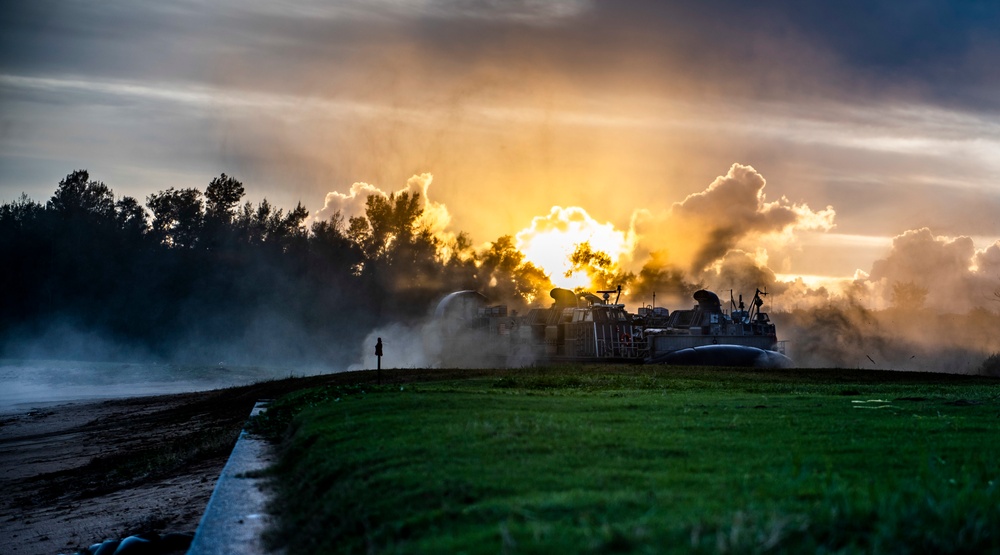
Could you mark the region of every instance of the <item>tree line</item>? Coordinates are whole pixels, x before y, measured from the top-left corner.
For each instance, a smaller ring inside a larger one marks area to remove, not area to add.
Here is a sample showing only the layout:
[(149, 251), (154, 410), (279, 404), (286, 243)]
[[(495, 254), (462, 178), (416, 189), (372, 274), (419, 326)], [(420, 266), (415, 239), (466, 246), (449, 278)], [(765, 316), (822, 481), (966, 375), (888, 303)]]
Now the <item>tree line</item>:
[(5, 298), (0, 308), (0, 356), (20, 356), (30, 341), (44, 337), (43, 351), (54, 356), (70, 356), (60, 339), (64, 329), (155, 357), (197, 360), (212, 357), (278, 362), (320, 360), (343, 362), (357, 354), (353, 347), (377, 326), (420, 319), (443, 293), (461, 289), (477, 289), (492, 298), (517, 303), (548, 292), (550, 285), (544, 273), (524, 260), (508, 235), (477, 251), (465, 233), (445, 242), (419, 223), (422, 212), (420, 194), (371, 195), (367, 198), (365, 215), (346, 219), (338, 212), (329, 219), (308, 224), (309, 212), (300, 204), (287, 212), (264, 200), (256, 204), (244, 200), (245, 188), (238, 179), (224, 174), (212, 179), (204, 191), (194, 188), (172, 188), (149, 195), (143, 204), (131, 196), (117, 197), (105, 183), (91, 179), (87, 170), (76, 170), (63, 179), (45, 205), (24, 196), (0, 206), (0, 257), (7, 269), (0, 276)]

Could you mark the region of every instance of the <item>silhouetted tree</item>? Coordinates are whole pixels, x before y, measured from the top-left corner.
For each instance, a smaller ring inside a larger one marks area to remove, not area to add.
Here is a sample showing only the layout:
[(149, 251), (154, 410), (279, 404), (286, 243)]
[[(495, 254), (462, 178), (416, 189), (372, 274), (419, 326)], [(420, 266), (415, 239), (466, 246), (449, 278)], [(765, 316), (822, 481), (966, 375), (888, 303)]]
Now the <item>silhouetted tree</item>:
[(46, 211), (44, 206), (28, 198), (24, 192), (16, 201), (0, 205), (0, 256), (5, 268), (0, 273), (0, 290), (5, 291), (4, 300), (0, 304), (0, 337), (5, 328), (29, 320), (40, 310), (40, 287), (49, 282), (50, 241), (51, 233), (45, 222)]
[(348, 328), (355, 333), (361, 332), (377, 322), (377, 297), (384, 294), (372, 280), (364, 281), (360, 276), (364, 255), (359, 246), (347, 237), (343, 216), (337, 211), (329, 220), (313, 222), (308, 241), (309, 261), (301, 277), (308, 282), (300, 288), (309, 292), (308, 297), (303, 303), (303, 314), (309, 328), (329, 337), (329, 343), (333, 345), (350, 336), (340, 324), (349, 322)]
[(579, 270), (583, 270), (587, 274), (595, 288), (599, 290), (610, 290), (619, 286), (628, 287), (635, 278), (634, 274), (621, 270), (616, 270), (614, 262), (609, 255), (601, 251), (594, 251), (588, 241), (578, 244), (570, 257), (571, 267), (569, 273)]
[(194, 188), (180, 189), (171, 188), (147, 197), (147, 205), (153, 214), (152, 230), (159, 240), (170, 247), (189, 248), (195, 246), (200, 234), (204, 216), (200, 191)]
[(367, 219), (363, 216), (354, 216), (349, 219), (349, 223), (346, 232), (346, 236), (356, 245), (361, 249), (364, 254), (366, 259), (374, 259), (371, 251), (374, 250), (372, 246), (373, 241), (372, 236), (372, 230)]
[(205, 192), (205, 215), (207, 220), (217, 220), (225, 222), (231, 222), (238, 206), (245, 193), (243, 183), (223, 173), (218, 177), (212, 179)]
[(478, 289), (493, 300), (522, 305), (527, 301), (541, 298), (552, 288), (552, 284), (542, 270), (524, 259), (524, 255), (515, 247), (513, 239), (509, 234), (499, 238), (480, 254), (478, 258), (479, 265), (477, 275)]
[(341, 274), (345, 273), (354, 276), (359, 275), (363, 258), (363, 254), (358, 245), (348, 237), (341, 211), (336, 211), (329, 220), (314, 222), (311, 228), (311, 249), (321, 262), (325, 271)]
[(308, 236), (308, 231), (304, 226), (305, 221), (308, 217), (308, 212), (300, 203), (292, 210), (286, 214), (282, 209), (276, 208), (265, 198), (255, 207), (250, 203), (245, 203), (236, 218), (234, 224), (237, 228), (243, 241), (250, 244), (262, 244), (267, 243), (281, 249), (287, 248), (291, 242), (299, 241)]
[(23, 192), (16, 201), (0, 205), (0, 232), (5, 237), (17, 230), (22, 230), (28, 227), (34, 226), (41, 217), (45, 210), (44, 206), (32, 200)]
[(422, 211), (419, 194), (404, 193), (387, 195), (371, 195), (367, 198), (365, 216), (351, 217), (345, 235), (359, 247), (364, 255), (363, 261), (357, 266), (358, 274), (367, 286), (374, 284), (381, 294), (376, 295), (380, 302), (396, 316), (423, 314), (430, 303), (455, 281), (445, 274), (446, 265), (438, 258), (440, 243), (433, 233), (419, 224)]
[(47, 207), (65, 217), (75, 217), (83, 215), (87, 215), (111, 219), (115, 213), (115, 206), (114, 197), (111, 191), (103, 182), (90, 181), (88, 170), (77, 170), (62, 180), (53, 196), (48, 202)]
[(146, 209), (132, 196), (118, 199), (104, 183), (92, 181), (86, 170), (77, 170), (61, 181), (51, 200), (44, 207), (23, 195), (18, 201), (0, 205), (0, 257), (12, 270), (0, 273), (0, 287), (18, 293), (0, 305), (0, 353), (17, 342), (18, 334), (43, 331), (54, 320), (148, 352), (169, 355), (185, 353), (202, 360), (226, 345), (240, 345), (238, 351), (253, 361), (323, 353), (333, 362), (354, 352), (341, 346), (355, 344), (384, 316), (423, 316), (432, 301), (456, 286), (475, 286), (476, 261), (468, 236), (460, 235), (444, 249), (432, 232), (420, 226), (421, 200), (418, 195), (403, 194), (368, 198), (366, 215), (345, 222), (341, 214), (307, 228), (308, 211), (300, 204), (287, 212), (267, 202), (239, 204), (245, 193), (242, 183), (225, 174), (211, 180), (204, 195), (197, 188), (171, 188), (146, 196)]
[(391, 264), (392, 249), (410, 243), (414, 238), (416, 223), (423, 211), (419, 202), (419, 192), (411, 195), (407, 192), (403, 192), (398, 195), (392, 193), (387, 197), (380, 195), (369, 195), (366, 200), (366, 216), (369, 232), (360, 235), (363, 241), (362, 245), (369, 260), (388, 259)]
[(126, 196), (115, 202), (115, 216), (118, 228), (128, 235), (141, 235), (148, 231), (149, 225), (146, 211), (138, 202), (134, 197)]
[(301, 203), (297, 203), (296, 207), (283, 215), (279, 209), (275, 218), (270, 222), (269, 229), (269, 234), (273, 239), (277, 240), (284, 250), (294, 246), (302, 246), (302, 240), (308, 236), (308, 231), (305, 226), (305, 222), (309, 216), (309, 212)]
[(240, 181), (223, 173), (211, 181), (205, 192), (205, 204), (204, 219), (201, 234), (201, 246), (208, 249), (231, 248), (238, 242), (238, 232), (234, 222), (240, 201), (245, 193), (243, 185)]
[(472, 289), (477, 289), (479, 281), (477, 277), (477, 256), (471, 240), (467, 233), (461, 232), (447, 240), (438, 240), (437, 253), (437, 262), (440, 267), (438, 272), (440, 276), (441, 290), (445, 292)]

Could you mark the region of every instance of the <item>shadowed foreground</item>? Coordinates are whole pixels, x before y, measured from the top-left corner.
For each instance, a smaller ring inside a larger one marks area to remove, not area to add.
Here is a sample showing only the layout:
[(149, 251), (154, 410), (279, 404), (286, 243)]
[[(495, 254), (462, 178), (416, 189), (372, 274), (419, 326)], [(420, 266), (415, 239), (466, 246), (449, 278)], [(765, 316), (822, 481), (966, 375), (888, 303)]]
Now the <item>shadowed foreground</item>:
[(0, 536), (8, 540), (4, 552), (20, 554), (51, 554), (73, 552), (106, 539), (118, 539), (144, 532), (195, 532), (216, 481), (256, 400), (276, 397), (298, 388), (364, 380), (374, 371), (282, 380), (214, 391), (48, 406), (0, 417), (0, 499)]
[[(308, 388), (375, 383), (374, 370), (275, 381), (215, 391), (52, 406), (0, 417), (0, 519), (0, 536), (8, 539), (5, 552), (23, 554), (52, 554), (76, 551), (97, 542), (145, 532), (193, 532), (198, 525), (217, 478), (255, 402)], [(993, 393), (984, 403), (970, 407), (944, 405), (945, 398), (902, 401), (903, 406), (929, 403), (943, 434), (967, 412), (959, 412), (951, 418), (938, 418), (938, 411), (991, 410), (996, 414), (996, 379), (944, 375), (840, 370), (789, 370), (760, 372), (625, 366), (621, 367), (571, 367), (513, 371), (491, 370), (383, 370), (383, 387), (387, 389), (406, 383), (479, 378), (488, 390), (550, 395), (556, 389), (593, 389), (591, 375), (611, 373), (628, 382), (646, 383), (654, 373), (673, 383), (666, 386), (710, 390), (719, 379), (740, 379), (751, 389), (760, 378), (794, 393), (804, 379), (828, 385), (849, 407), (859, 395), (903, 384), (940, 395), (939, 387), (968, 387)], [(757, 400), (740, 414), (774, 415), (774, 407), (766, 401), (767, 409), (756, 409)], [(286, 429), (282, 424), (275, 432), (279, 436)], [(624, 412), (638, 412), (630, 404)], [(661, 446), (669, 451), (683, 446)]]

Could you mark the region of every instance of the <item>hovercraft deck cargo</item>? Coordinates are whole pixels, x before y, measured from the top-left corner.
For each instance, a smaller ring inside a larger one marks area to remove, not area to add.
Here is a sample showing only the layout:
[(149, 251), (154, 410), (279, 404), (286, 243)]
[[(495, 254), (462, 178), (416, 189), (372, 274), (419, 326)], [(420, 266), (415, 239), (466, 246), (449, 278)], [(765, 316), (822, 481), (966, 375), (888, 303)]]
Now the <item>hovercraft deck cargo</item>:
[[(762, 292), (757, 290), (747, 310), (740, 295), (739, 304), (731, 297), (731, 312), (724, 311), (717, 294), (702, 289), (694, 293), (694, 308), (670, 311), (662, 307), (643, 307), (635, 314), (627, 313), (624, 304), (619, 304), (621, 289), (597, 292), (602, 296), (556, 288), (549, 293), (554, 302), (549, 308), (533, 308), (525, 315), (508, 314), (505, 306), (486, 306), (486, 298), (474, 291), (463, 291), (450, 294), (439, 305), (434, 314), (451, 322), (448, 328), (457, 333), (459, 329), (474, 330), (481, 354), (509, 366), (521, 365), (525, 362), (623, 362), (723, 366), (785, 367), (792, 363), (784, 354), (783, 342), (778, 341), (775, 328), (762, 308)], [(617, 294), (614, 303), (610, 302), (611, 294)]]

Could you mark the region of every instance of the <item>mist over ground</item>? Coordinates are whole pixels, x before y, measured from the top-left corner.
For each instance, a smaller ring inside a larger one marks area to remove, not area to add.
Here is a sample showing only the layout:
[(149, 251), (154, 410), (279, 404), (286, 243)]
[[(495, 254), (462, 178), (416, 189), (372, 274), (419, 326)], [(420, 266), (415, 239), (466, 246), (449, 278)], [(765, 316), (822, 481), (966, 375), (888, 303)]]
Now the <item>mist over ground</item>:
[(889, 309), (876, 311), (850, 304), (840, 305), (832, 304), (828, 306), (769, 314), (777, 327), (779, 340), (787, 340), (788, 354), (797, 366), (806, 367), (875, 369), (968, 374), (1000, 375), (1000, 367), (986, 365), (986, 360), (1000, 350), (1000, 323), (996, 314), (985, 310), (974, 311), (964, 314), (943, 314), (928, 310)]
[[(752, 167), (736, 164), (701, 191), (672, 204), (639, 208), (628, 231), (592, 219), (583, 208), (554, 209), (517, 233), (478, 245), (466, 234), (450, 227), (449, 208), (429, 198), (430, 174), (416, 175), (395, 193), (357, 185), (349, 195), (330, 195), (319, 219), (300, 204), (291, 210), (245, 201), (243, 183), (225, 173), (211, 180), (205, 190), (172, 188), (148, 195), (144, 206), (130, 196), (119, 197), (83, 169), (67, 175), (44, 205), (25, 196), (0, 206), (0, 256), (12, 270), (0, 273), (0, 287), (9, 293), (0, 306), (0, 358), (17, 361), (4, 365), (5, 403), (45, 396), (131, 395), (233, 385), (251, 380), (375, 367), (374, 342), (380, 336), (385, 344), (384, 368), (497, 365), (473, 331), (450, 328), (433, 317), (434, 306), (451, 291), (479, 291), (491, 305), (505, 304), (512, 313), (550, 304), (549, 291), (562, 279), (580, 280), (579, 290), (624, 290), (623, 300), (632, 310), (655, 302), (670, 309), (690, 309), (694, 291), (703, 288), (748, 296), (757, 288), (768, 292), (766, 307), (798, 366), (890, 369), (965, 373), (994, 372), (981, 366), (1000, 344), (1000, 242), (979, 250), (969, 238), (936, 236), (927, 228), (902, 232), (871, 269), (836, 287), (809, 285), (800, 278), (782, 279), (770, 267), (782, 249), (797, 248), (800, 235), (831, 229), (836, 213), (831, 206), (818, 211), (785, 199), (767, 201), (764, 178)], [(532, 364), (531, 358), (515, 357), (516, 365)], [(562, 249), (547, 254), (539, 245)]]
[(253, 366), (240, 366), (219, 364), (214, 366), (169, 364), (146, 362), (93, 362), (89, 361), (0, 359), (0, 414), (16, 412), (58, 403), (169, 394), (217, 389), (242, 385), (268, 380), (321, 373), (321, 369), (298, 368), (293, 371), (284, 368)]

